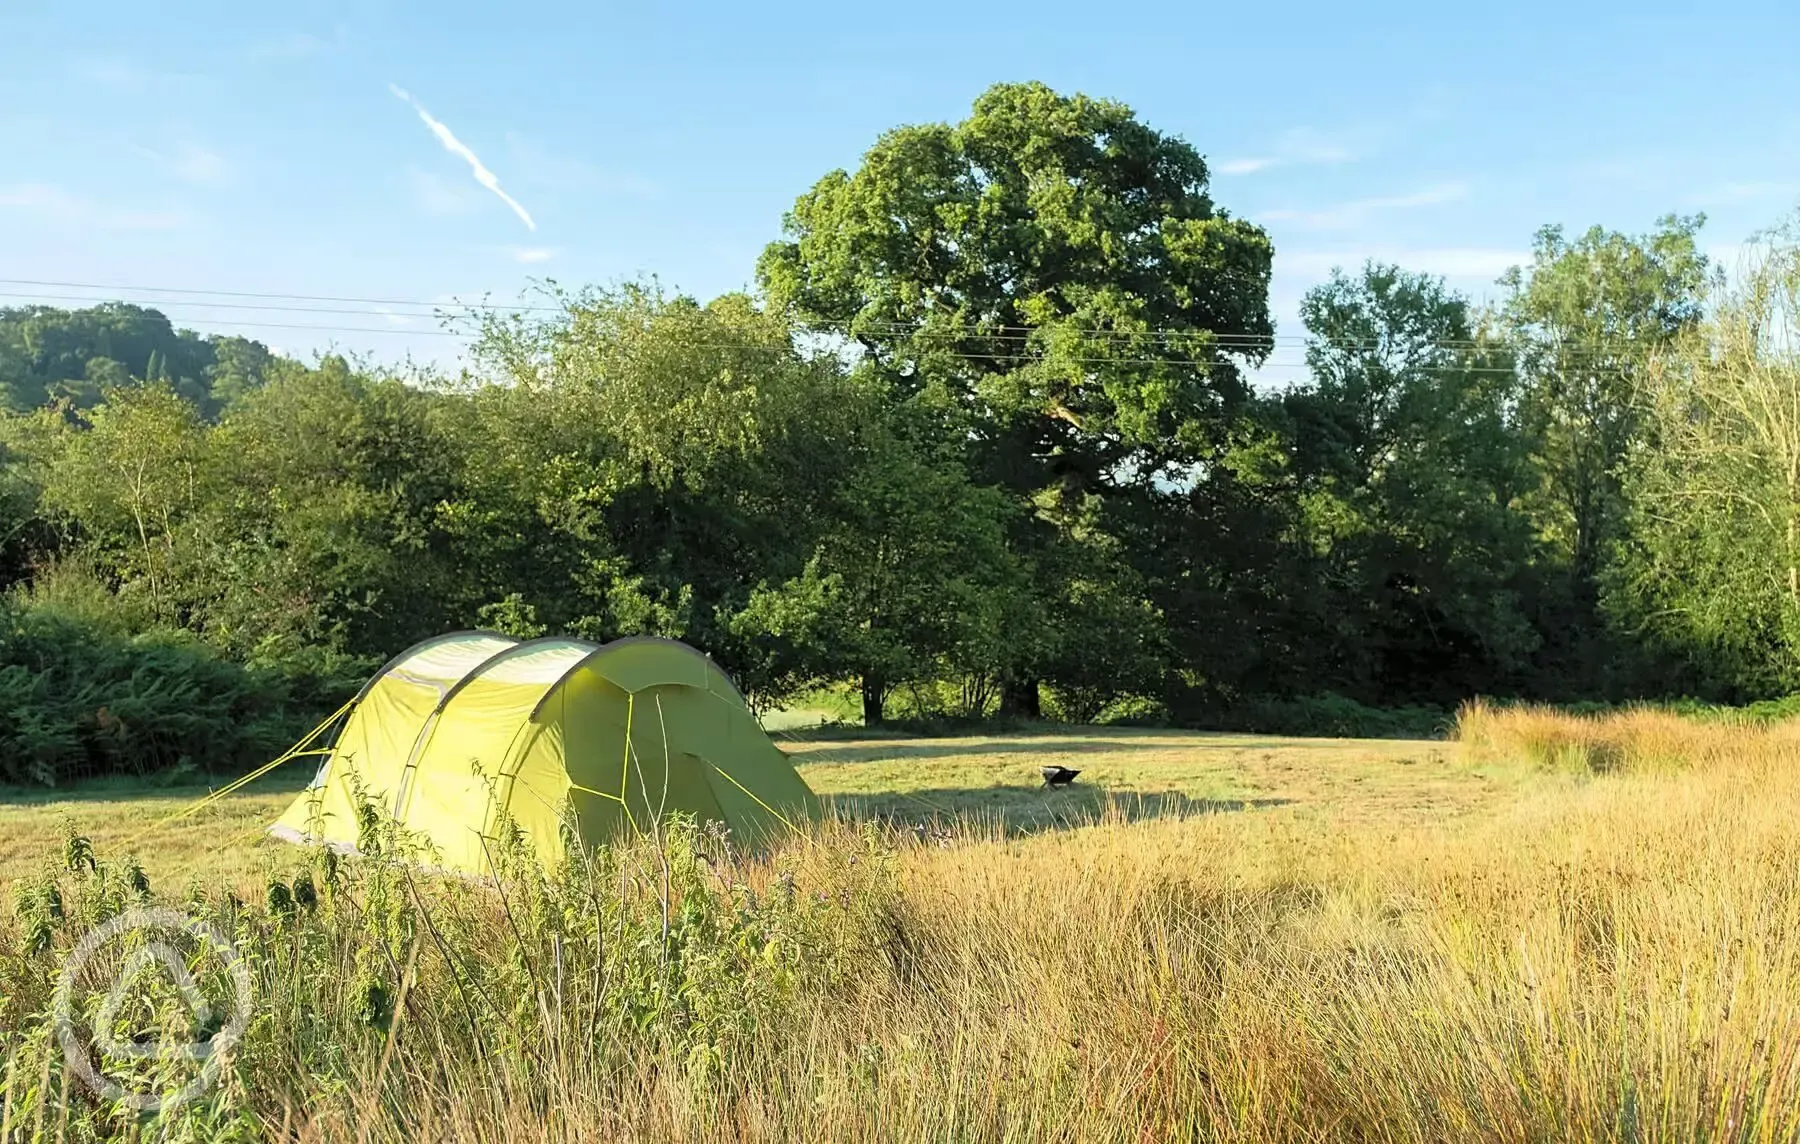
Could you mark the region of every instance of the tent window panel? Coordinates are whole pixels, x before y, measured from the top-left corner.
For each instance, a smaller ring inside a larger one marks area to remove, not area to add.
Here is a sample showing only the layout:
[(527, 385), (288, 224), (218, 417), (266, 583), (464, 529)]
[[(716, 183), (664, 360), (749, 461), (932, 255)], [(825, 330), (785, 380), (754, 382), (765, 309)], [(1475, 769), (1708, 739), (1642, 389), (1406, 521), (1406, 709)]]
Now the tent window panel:
[(470, 633), (437, 641), (419, 650), (391, 667), (389, 673), (448, 687), (463, 679), (473, 670), (500, 652), (519, 643), (512, 638)]
[(682, 811), (693, 815), (702, 824), (712, 820), (729, 825), (730, 820), (714, 793), (709, 781), (706, 761), (691, 754), (683, 753), (673, 757), (672, 769), (684, 793)]

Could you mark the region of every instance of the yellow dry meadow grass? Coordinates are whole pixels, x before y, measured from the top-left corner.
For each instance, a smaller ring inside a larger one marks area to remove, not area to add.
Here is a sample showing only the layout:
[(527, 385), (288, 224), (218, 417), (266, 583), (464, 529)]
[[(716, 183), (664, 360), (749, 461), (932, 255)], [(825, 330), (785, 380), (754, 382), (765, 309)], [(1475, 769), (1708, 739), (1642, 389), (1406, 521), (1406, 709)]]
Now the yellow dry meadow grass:
[[(414, 1139), (971, 1140), (1794, 1140), (1800, 1132), (1800, 732), (1692, 722), (1647, 711), (1594, 719), (1478, 706), (1463, 712), (1459, 743), (1326, 741), (1087, 729), (1035, 736), (790, 744), (809, 781), (846, 813), (929, 823), (925, 843), (900, 850), (906, 968), (871, 961), (860, 1001), (768, 1033), (769, 1048), (725, 1122), (700, 1117), (676, 1074), (648, 1075), (629, 1105), (598, 1108), (565, 1093), (546, 1117), (502, 1106), (483, 1092), (412, 1108)], [(181, 798), (82, 798), (0, 806), (0, 877), (16, 875), (46, 851), (68, 815), (105, 850)], [(216, 839), (267, 820), (292, 792), (249, 793), (161, 836), (145, 862), (164, 877), (216, 869), (247, 875), (280, 852), (259, 841), (218, 849)], [(1033, 790), (1037, 765), (1081, 765), (1086, 793)]]
[[(936, 739), (783, 740), (808, 783), (844, 816), (955, 827), (965, 833), (1027, 833), (1097, 822), (1106, 814), (1125, 819), (1192, 818), (1215, 811), (1280, 810), (1302, 819), (1430, 820), (1462, 812), (1484, 800), (1493, 785), (1487, 775), (1455, 766), (1452, 745), (1440, 742), (1313, 739), (1082, 727), (1037, 734)], [(135, 851), (159, 886), (195, 877), (260, 886), (265, 868), (291, 861), (291, 848), (263, 837), (263, 829), (287, 807), (310, 775), (310, 768), (295, 762), (291, 770), (165, 825), (208, 794), (203, 786), (156, 789), (112, 779), (54, 791), (0, 790), (0, 883), (29, 873), (56, 853), (69, 827), (89, 837), (103, 855)], [(1043, 765), (1065, 765), (1083, 770), (1074, 788), (1046, 793), (1037, 768)]]
[(1570, 715), (1549, 707), (1529, 705), (1500, 707), (1477, 701), (1464, 705), (1457, 718), (1457, 737), (1466, 755), (1476, 759), (1520, 760), (1548, 768), (1584, 772), (1606, 772), (1621, 769), (1641, 771), (1710, 764), (1800, 744), (1800, 724), (1769, 724), (1718, 717), (1704, 721), (1653, 707), (1641, 707), (1597, 715)]

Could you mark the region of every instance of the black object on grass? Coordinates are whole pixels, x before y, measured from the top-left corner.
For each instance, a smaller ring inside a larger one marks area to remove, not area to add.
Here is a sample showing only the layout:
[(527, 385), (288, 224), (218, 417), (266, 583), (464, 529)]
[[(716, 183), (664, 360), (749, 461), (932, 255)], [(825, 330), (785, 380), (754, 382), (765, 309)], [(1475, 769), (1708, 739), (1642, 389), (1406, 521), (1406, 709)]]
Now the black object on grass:
[(1040, 770), (1044, 780), (1044, 785), (1049, 788), (1058, 788), (1067, 786), (1073, 783), (1080, 770), (1057, 766), (1042, 766)]

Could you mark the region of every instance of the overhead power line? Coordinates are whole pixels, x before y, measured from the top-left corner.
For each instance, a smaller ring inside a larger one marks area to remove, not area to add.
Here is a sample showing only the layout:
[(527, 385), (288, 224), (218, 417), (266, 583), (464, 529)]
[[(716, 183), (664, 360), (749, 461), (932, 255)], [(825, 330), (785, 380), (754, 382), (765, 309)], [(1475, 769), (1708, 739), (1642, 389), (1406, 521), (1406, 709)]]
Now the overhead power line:
[[(148, 304), (151, 308), (178, 307), (196, 309), (313, 314), (403, 318), (408, 321), (431, 319), (437, 315), (418, 313), (397, 313), (391, 310), (363, 308), (341, 308), (285, 305), (269, 303), (193, 302), (174, 299)], [(92, 297), (64, 294), (43, 294), (20, 292), (0, 291), (0, 298), (77, 302), (93, 302), (98, 300)]]
[[(524, 313), (565, 314), (565, 307), (548, 305), (447, 302), (169, 287), (138, 286), (0, 278), (0, 285), (69, 290), (132, 292), (151, 296), (131, 303), (159, 309), (218, 310), (417, 320)], [(957, 343), (987, 343), (992, 353), (950, 348), (937, 351), (970, 360), (1006, 361), (1042, 358), (1042, 353), (1020, 352), (1046, 335), (1048, 328), (1002, 325), (973, 330), (889, 322), (813, 327), (818, 332), (849, 338), (885, 334)], [(1214, 347), (1230, 353), (1314, 347), (1322, 341), (1312, 335), (1272, 335), (1249, 331), (1211, 331), (1187, 329), (1127, 329), (1059, 325), (1054, 331), (1100, 341), (1160, 342), (1172, 348)], [(323, 334), (364, 334), (464, 338), (469, 335), (450, 330), (413, 327), (375, 327), (239, 320), (187, 315), (178, 320), (239, 329), (305, 330)], [(1203, 358), (1145, 354), (1102, 354), (1062, 358), (1073, 363), (1212, 366), (1219, 363)], [(1445, 339), (1418, 346), (1395, 346), (1377, 341), (1330, 341), (1335, 349), (1376, 351), (1430, 348), (1454, 351), (1502, 348), (1477, 339)], [(98, 304), (118, 298), (0, 290), (0, 298)], [(1597, 342), (1563, 351), (1574, 359), (1602, 360), (1616, 355), (1604, 342)], [(1267, 359), (1255, 369), (1306, 368), (1309, 363)], [(1472, 373), (1505, 373), (1505, 367), (1465, 367)], [(741, 348), (735, 343), (694, 343), (705, 348)], [(394, 312), (386, 307), (408, 307), (431, 312)], [(202, 301), (198, 298), (254, 299), (259, 301)], [(295, 302), (331, 304), (297, 306)]]
[[(386, 299), (333, 295), (314, 295), (151, 286), (134, 286), (0, 278), (0, 285), (42, 287), (47, 289), (102, 291), (170, 296), (181, 295), (288, 302), (312, 302), (352, 305), (363, 307), (390, 306), (441, 311), (458, 310), (503, 313), (566, 313), (564, 306)], [(1248, 332), (1214, 332), (1189, 330), (1133, 331), (1108, 328), (1061, 326), (1065, 329), (1100, 336), (1162, 336), (1234, 341), (1301, 340), (1299, 335), (1266, 335)], [(988, 328), (997, 332), (967, 331), (962, 336), (1021, 341), (1031, 336), (1036, 327), (1002, 325)], [(181, 297), (164, 297), (161, 304), (284, 311), (290, 307), (193, 302)], [(932, 332), (917, 324), (869, 322), (856, 324), (859, 329), (875, 332)], [(113, 298), (7, 292), (0, 296), (70, 301), (107, 301)], [(307, 312), (332, 313), (382, 313), (378, 309), (330, 310), (306, 307)], [(159, 301), (152, 299), (133, 304), (156, 305)], [(832, 332), (849, 333), (848, 327), (838, 326)]]
[[(211, 325), (244, 330), (295, 330), (326, 334), (352, 333), (457, 338), (465, 337), (453, 331), (442, 330), (318, 325), (302, 323), (262, 322), (219, 320), (209, 321)], [(1056, 359), (1070, 364), (1187, 367), (1209, 370), (1223, 364), (1217, 360), (1170, 357), (1075, 356)], [(1002, 361), (1026, 363), (1045, 360), (1042, 355), (1014, 354), (992, 354), (947, 350), (945, 355), (967, 361)], [(766, 343), (734, 342), (689, 342), (691, 348), (736, 350), (769, 348)], [(1304, 370), (1312, 368), (1307, 361), (1286, 361), (1270, 359), (1254, 367), (1258, 372), (1277, 369)], [(1512, 373), (1509, 369), (1498, 367), (1461, 367), (1460, 372), (1480, 375)]]
[(146, 286), (12, 279), (0, 278), (0, 284), (11, 286), (30, 286), (57, 289), (75, 289), (129, 293), (178, 294), (217, 297), (355, 304), (378, 306), (440, 307), (451, 306), (467, 309), (482, 309), (502, 311), (527, 311), (562, 312), (562, 306), (501, 305), (489, 303), (435, 302), (343, 296), (312, 295), (153, 286)]
[(329, 326), (305, 323), (259, 322), (203, 319), (210, 325), (230, 328), (254, 330), (270, 329), (301, 330), (323, 333), (358, 333), (455, 338), (466, 337), (453, 331), (426, 329), (412, 329), (389, 326), (385, 327)]

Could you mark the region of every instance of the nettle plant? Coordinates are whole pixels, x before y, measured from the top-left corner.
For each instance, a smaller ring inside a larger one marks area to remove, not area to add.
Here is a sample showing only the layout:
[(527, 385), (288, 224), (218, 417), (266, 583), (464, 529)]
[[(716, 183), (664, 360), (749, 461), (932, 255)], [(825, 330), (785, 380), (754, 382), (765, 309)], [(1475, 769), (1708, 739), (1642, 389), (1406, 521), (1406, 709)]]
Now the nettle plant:
[[(701, 1097), (744, 1075), (760, 1043), (802, 1026), (822, 1006), (843, 1003), (868, 984), (851, 970), (893, 947), (898, 901), (892, 849), (873, 827), (838, 838), (807, 837), (772, 855), (746, 857), (721, 825), (677, 817), (576, 860), (545, 866), (512, 824), (503, 822), (488, 846), (493, 875), (480, 879), (439, 874), (430, 848), (363, 798), (358, 852), (279, 849), (256, 891), (193, 881), (168, 905), (226, 935), (253, 982), (254, 1005), (242, 1038), (224, 1054), (216, 1082), (203, 1098), (162, 1114), (159, 1133), (225, 1138), (292, 1118), (353, 1123), (409, 1086), (450, 1093), (473, 1084), (523, 1092), (552, 1069), (599, 1083), (639, 1083), (650, 1067)], [(67, 1139), (105, 1139), (143, 1130), (139, 1118), (91, 1094), (68, 1074), (52, 1026), (52, 997), (64, 960), (85, 934), (125, 909), (157, 901), (135, 857), (107, 858), (71, 829), (62, 853), (15, 888), (13, 927), (0, 927), (0, 1047), (6, 1054), (6, 1124), (67, 1123)], [(140, 973), (116, 1033), (143, 1040), (154, 1030), (204, 1036), (178, 992), (154, 973)], [(192, 1077), (192, 1065), (130, 1073), (136, 1091), (175, 1092)], [(220, 981), (199, 948), (189, 969), (203, 986)], [(111, 972), (129, 953), (116, 952), (94, 975)]]

